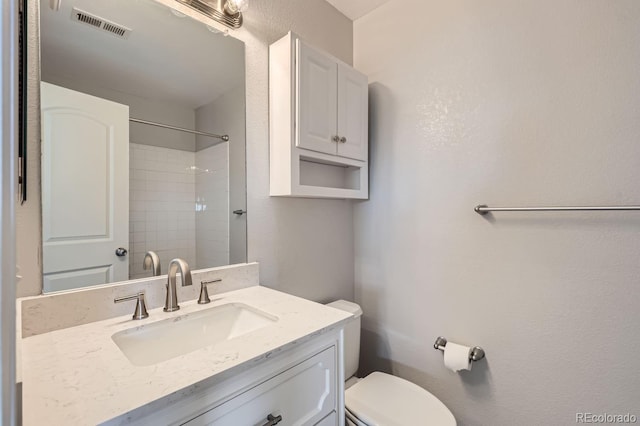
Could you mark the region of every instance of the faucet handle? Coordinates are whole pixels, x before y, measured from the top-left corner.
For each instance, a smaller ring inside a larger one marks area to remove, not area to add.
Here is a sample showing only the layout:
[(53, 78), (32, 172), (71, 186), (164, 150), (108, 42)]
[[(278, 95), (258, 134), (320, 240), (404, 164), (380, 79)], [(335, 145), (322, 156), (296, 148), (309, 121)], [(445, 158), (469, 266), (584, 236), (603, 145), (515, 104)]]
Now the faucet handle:
[(145, 299), (145, 292), (140, 292), (133, 295), (116, 298), (114, 299), (114, 303), (120, 303), (126, 301), (132, 300), (136, 299), (136, 305), (133, 317), (134, 320), (140, 320), (148, 317), (149, 315), (146, 308)]
[(211, 302), (211, 301), (208, 294), (207, 285), (215, 283), (220, 282), (223, 280), (221, 279), (213, 279), (215, 280), (205, 281), (201, 281), (201, 287), (200, 294), (198, 302), (198, 304), (207, 304)]

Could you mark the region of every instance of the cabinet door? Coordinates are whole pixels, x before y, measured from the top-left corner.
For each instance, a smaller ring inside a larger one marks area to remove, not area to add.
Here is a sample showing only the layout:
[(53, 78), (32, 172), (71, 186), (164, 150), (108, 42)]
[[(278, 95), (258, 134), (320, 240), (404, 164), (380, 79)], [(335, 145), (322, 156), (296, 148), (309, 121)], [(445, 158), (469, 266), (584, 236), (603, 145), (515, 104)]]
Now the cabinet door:
[(335, 426), (339, 425), (338, 416), (336, 412), (332, 412), (332, 413), (323, 419), (314, 426)]
[(351, 68), (341, 64), (338, 68), (338, 134), (341, 139), (337, 151), (339, 156), (366, 161), (368, 156), (368, 80), (366, 76)]
[(336, 142), (332, 139), (336, 136), (337, 126), (337, 62), (297, 39), (296, 43), (297, 51), (296, 81), (297, 85), (296, 114), (296, 143), (298, 147), (330, 154), (336, 154)]
[(229, 426), (269, 424), (268, 416), (278, 419), (281, 415), (279, 426), (292, 426), (315, 425), (336, 409), (337, 399), (338, 376), (336, 366), (336, 348), (333, 346), (320, 353), (266, 381), (225, 403), (187, 422), (188, 426), (204, 425)]

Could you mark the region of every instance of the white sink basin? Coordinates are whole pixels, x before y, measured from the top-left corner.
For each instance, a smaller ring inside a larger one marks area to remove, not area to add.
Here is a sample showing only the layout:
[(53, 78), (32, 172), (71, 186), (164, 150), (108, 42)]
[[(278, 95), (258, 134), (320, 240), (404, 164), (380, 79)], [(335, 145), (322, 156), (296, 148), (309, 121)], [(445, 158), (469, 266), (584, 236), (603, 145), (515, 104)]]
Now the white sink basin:
[(140, 366), (149, 366), (209, 346), (241, 336), (269, 325), (277, 321), (277, 317), (271, 315), (240, 303), (231, 303), (142, 326), (121, 331), (112, 335), (112, 339), (133, 365)]

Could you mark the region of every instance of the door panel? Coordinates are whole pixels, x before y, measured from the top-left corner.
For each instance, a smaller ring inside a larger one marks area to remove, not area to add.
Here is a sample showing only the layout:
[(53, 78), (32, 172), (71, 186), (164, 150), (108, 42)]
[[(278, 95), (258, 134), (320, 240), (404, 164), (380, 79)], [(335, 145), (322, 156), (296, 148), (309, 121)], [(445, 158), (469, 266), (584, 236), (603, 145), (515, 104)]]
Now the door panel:
[(336, 154), (336, 144), (333, 140), (337, 129), (337, 64), (330, 58), (301, 42), (297, 39), (297, 74), (296, 78), (297, 86), (297, 118), (296, 145), (301, 148), (332, 154)]
[(128, 263), (126, 257), (115, 256), (115, 250), (120, 247), (128, 248), (129, 172), (129, 107), (43, 82), (41, 86), (42, 126), (43, 246), (44, 292), (128, 279)]
[(44, 275), (44, 288), (47, 288), (47, 291), (60, 291), (93, 285), (97, 285), (113, 281), (113, 266), (103, 266), (105, 267), (87, 268), (75, 271), (62, 272), (58, 273), (51, 273)]
[[(47, 190), (44, 194), (48, 200), (48, 210), (43, 223), (43, 237), (45, 242), (50, 242), (77, 239), (108, 238), (111, 212), (108, 207), (111, 190), (109, 181), (110, 155), (112, 140), (109, 125), (77, 110), (55, 107), (47, 110), (43, 117), (46, 131), (43, 135), (44, 140), (53, 143), (45, 148), (47, 161), (45, 165)], [(78, 182), (78, 176), (82, 176), (86, 183)]]
[(338, 416), (336, 412), (332, 412), (332, 413), (323, 419), (314, 426), (335, 426), (339, 424), (338, 417)]
[(338, 145), (337, 153), (341, 156), (359, 160), (366, 161), (368, 156), (368, 80), (366, 76), (351, 68), (341, 64), (338, 69), (338, 92), (339, 96), (338, 107), (338, 135), (343, 139)]

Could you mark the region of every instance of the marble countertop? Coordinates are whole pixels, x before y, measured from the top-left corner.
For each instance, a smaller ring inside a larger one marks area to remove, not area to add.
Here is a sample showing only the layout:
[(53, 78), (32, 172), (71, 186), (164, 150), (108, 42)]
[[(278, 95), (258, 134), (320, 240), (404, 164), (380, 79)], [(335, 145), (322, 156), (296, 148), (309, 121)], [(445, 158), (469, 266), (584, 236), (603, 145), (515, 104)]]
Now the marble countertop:
[[(97, 424), (122, 416), (148, 404), (168, 397), (177, 392), (187, 396), (198, 383), (216, 376), (226, 374), (260, 362), (274, 351), (285, 350), (314, 336), (340, 326), (350, 318), (351, 314), (300, 298), (259, 286), (216, 295), (211, 304), (199, 306), (195, 300), (181, 303), (181, 309), (171, 313), (162, 312), (162, 308), (150, 310), (149, 318), (134, 322), (129, 315), (110, 319), (24, 338), (21, 343), (23, 394), (23, 422), (24, 426), (45, 424), (52, 425)], [(110, 337), (116, 332), (180, 316), (228, 303), (243, 303), (275, 316), (279, 319), (273, 324), (242, 336), (149, 366), (133, 366)]]

